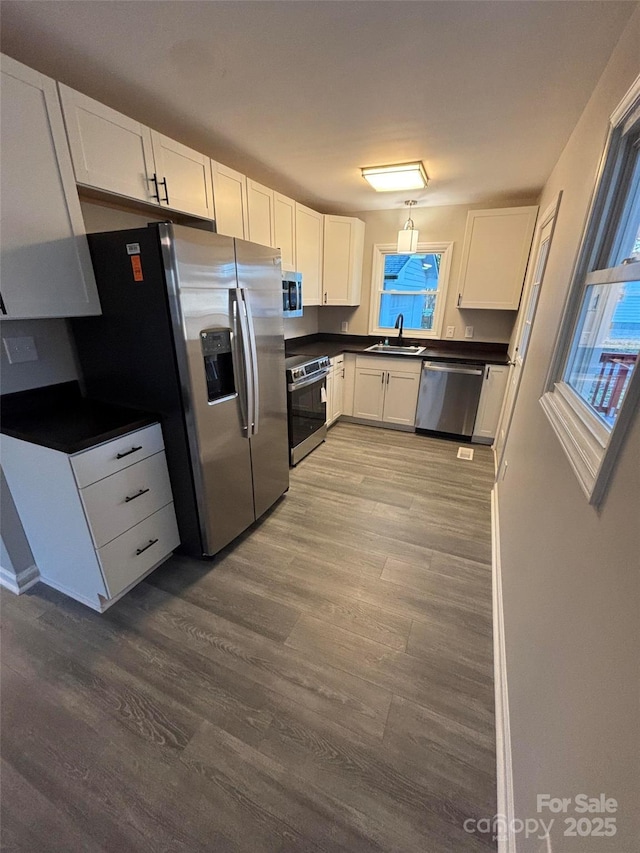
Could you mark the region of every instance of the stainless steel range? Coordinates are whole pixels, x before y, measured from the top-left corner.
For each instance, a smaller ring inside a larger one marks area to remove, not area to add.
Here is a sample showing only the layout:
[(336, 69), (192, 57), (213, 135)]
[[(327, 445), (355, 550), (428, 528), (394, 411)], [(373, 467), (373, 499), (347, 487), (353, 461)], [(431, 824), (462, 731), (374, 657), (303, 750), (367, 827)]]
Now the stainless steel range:
[(288, 425), (290, 456), (290, 464), (294, 466), (317, 446), (325, 440), (327, 431), (326, 424), (326, 378), (330, 368), (330, 362), (327, 356), (292, 356), (285, 359), (287, 387)]

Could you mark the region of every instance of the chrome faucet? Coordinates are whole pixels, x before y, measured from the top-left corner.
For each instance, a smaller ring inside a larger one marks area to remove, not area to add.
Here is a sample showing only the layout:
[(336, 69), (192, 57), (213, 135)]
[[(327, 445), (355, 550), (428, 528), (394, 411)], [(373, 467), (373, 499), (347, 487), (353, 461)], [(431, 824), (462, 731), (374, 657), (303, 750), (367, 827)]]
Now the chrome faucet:
[(403, 328), (404, 318), (401, 312), (397, 317), (394, 328), (399, 329), (398, 337), (397, 341), (399, 346), (403, 345), (402, 344), (403, 336)]

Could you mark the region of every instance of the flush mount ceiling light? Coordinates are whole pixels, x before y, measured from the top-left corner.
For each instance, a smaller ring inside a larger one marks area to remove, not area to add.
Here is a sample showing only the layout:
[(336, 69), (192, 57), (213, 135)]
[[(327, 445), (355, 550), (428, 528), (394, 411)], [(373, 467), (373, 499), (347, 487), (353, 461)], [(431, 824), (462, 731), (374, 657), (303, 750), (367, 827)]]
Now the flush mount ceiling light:
[(361, 168), (362, 177), (377, 191), (383, 192), (426, 188), (428, 184), (428, 176), (421, 161), (409, 163)]
[[(403, 228), (398, 232), (397, 249), (397, 254), (413, 254), (417, 252), (419, 231), (415, 228), (414, 223), (410, 215)], [(404, 202), (411, 214), (411, 208), (418, 203), (414, 200), (409, 200)]]

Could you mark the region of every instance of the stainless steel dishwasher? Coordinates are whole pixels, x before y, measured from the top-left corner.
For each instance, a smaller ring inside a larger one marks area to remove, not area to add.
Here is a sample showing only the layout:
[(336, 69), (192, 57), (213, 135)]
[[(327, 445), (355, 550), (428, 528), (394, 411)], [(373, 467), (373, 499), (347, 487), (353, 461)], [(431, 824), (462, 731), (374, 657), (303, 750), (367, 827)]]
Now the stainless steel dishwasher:
[(477, 364), (423, 361), (417, 409), (416, 429), (432, 431), (471, 437), (477, 412), (483, 381), (483, 368)]

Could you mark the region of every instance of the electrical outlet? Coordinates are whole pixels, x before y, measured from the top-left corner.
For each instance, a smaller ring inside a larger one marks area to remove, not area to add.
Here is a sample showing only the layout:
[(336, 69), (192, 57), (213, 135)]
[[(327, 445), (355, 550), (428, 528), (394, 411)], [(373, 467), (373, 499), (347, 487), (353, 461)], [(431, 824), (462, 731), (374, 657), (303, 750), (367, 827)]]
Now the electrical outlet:
[(348, 321), (342, 321), (341, 324), (341, 331), (344, 332), (348, 332), (348, 325), (349, 327)]
[(9, 363), (13, 364), (38, 360), (38, 355), (35, 343), (34, 338), (29, 336), (4, 338), (4, 345)]
[(473, 338), (473, 326), (466, 326), (465, 329), (465, 338)]
[(446, 331), (446, 337), (449, 338), (453, 338), (455, 334), (455, 326), (447, 326)]

